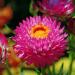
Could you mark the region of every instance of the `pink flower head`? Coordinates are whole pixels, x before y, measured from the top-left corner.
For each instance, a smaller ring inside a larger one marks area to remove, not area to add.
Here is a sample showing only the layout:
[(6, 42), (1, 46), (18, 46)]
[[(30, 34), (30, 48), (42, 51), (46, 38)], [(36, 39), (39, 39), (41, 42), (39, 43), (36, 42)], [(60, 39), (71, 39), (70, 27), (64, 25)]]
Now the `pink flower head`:
[(0, 34), (0, 65), (2, 62), (3, 64), (6, 57), (6, 53), (7, 45), (7, 40), (5, 36), (1, 33)]
[(40, 6), (40, 11), (42, 11), (44, 13), (51, 15), (55, 15), (58, 16), (56, 15), (61, 16), (67, 16), (71, 14), (74, 10), (74, 8), (73, 1), (71, 0), (40, 0), (42, 1), (38, 1), (38, 5)]
[(28, 18), (21, 23), (20, 22), (20, 27), (18, 27), (16, 28), (15, 33), (16, 34), (13, 38), (13, 39), (16, 43), (14, 47), (14, 50), (18, 57), (22, 59), (24, 62), (25, 60), (27, 64), (34, 64), (34, 65), (39, 67), (43, 67), (47, 65), (51, 64), (58, 60), (61, 56), (63, 56), (66, 46), (67, 42), (66, 38), (67, 36), (67, 34), (63, 32), (64, 28), (60, 28), (60, 23), (57, 23), (56, 20), (53, 20), (49, 17), (43, 17), (38, 16), (34, 17), (30, 17), (28, 20)]

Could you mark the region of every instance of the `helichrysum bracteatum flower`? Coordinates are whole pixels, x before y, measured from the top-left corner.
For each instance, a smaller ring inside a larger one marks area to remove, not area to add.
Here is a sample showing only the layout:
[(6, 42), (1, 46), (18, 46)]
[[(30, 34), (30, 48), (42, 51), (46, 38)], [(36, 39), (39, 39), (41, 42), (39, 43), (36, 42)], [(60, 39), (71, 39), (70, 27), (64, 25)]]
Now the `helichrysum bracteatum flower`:
[(0, 34), (0, 64), (4, 63), (6, 56), (7, 43), (7, 40), (5, 36), (1, 33)]
[(43, 67), (47, 65), (53, 64), (56, 61), (62, 56), (63, 56), (64, 52), (66, 47), (67, 41), (66, 39), (67, 35), (68, 34), (64, 33), (64, 28), (60, 28), (60, 23), (57, 23), (56, 20), (53, 20), (49, 17), (45, 17), (35, 16), (37, 17), (32, 17), (28, 18), (21, 23), (20, 22), (20, 26), (16, 28), (15, 33), (15, 37), (14, 35), (13, 40), (17, 43), (14, 46), (14, 50), (18, 57), (22, 59), (24, 62), (25, 60), (27, 64), (34, 64), (34, 65), (39, 67)]
[(11, 67), (15, 67), (19, 66), (21, 62), (20, 60), (21, 59), (17, 57), (14, 52), (13, 47), (9, 47), (9, 51), (7, 52), (7, 56), (8, 62)]
[(50, 15), (61, 16), (67, 16), (71, 14), (72, 12), (73, 14), (74, 8), (73, 1), (71, 0), (40, 0), (42, 1), (39, 0), (38, 3), (40, 11), (42, 11), (42, 12)]

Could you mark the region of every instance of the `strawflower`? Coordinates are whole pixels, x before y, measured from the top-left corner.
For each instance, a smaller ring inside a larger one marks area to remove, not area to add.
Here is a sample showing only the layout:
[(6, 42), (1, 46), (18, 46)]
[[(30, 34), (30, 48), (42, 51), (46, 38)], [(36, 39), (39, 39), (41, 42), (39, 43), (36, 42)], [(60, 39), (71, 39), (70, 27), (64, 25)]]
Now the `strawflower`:
[(7, 50), (6, 52), (7, 48), (7, 40), (4, 34), (0, 33), (0, 75), (2, 75), (3, 70), (4, 70), (5, 66), (4, 63), (5, 65), (6, 54)]
[(74, 7), (73, 0), (39, 0), (37, 4), (38, 4), (40, 11), (46, 14), (51, 15), (62, 17), (61, 16), (67, 17), (71, 14), (73, 13), (74, 9)]
[(19, 66), (21, 62), (19, 58), (16, 56), (12, 47), (9, 47), (9, 51), (7, 52), (7, 56), (8, 62), (10, 66), (15, 68)]
[(7, 44), (7, 40), (5, 36), (5, 34), (4, 36), (1, 32), (0, 34), (0, 64), (4, 63), (6, 56)]
[(6, 24), (12, 19), (13, 15), (13, 10), (11, 6), (12, 5), (8, 5), (4, 7), (1, 7), (0, 10), (0, 28), (4, 28), (2, 27)]
[(21, 60), (26, 62), (28, 64), (33, 64), (38, 67), (44, 67), (48, 65), (52, 64), (56, 61), (59, 60), (60, 57), (64, 55), (65, 50), (67, 42), (67, 38), (66, 40), (67, 35), (68, 34), (64, 33), (64, 28), (60, 28), (60, 23), (56, 22), (57, 21), (50, 18), (51, 17), (47, 17), (35, 16), (37, 17), (32, 17), (28, 18), (21, 23), (20, 22), (20, 26), (15, 29), (15, 37), (14, 35), (13, 40), (17, 43), (14, 46), (14, 50), (16, 54)]

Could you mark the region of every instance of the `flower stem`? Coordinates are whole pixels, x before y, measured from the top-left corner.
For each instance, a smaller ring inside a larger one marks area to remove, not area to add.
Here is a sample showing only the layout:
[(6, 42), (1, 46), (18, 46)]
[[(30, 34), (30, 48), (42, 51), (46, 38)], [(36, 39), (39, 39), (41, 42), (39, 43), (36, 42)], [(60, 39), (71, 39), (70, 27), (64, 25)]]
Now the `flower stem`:
[(12, 75), (11, 70), (10, 72), (10, 68), (8, 64), (8, 60), (6, 60), (6, 62), (5, 67), (8, 74), (8, 75)]
[(48, 75), (52, 75), (51, 71), (48, 65), (47, 67)]
[(38, 75), (40, 75), (40, 72), (38, 68), (36, 68), (34, 69), (37, 74)]
[(20, 69), (20, 74), (23, 75), (24, 75), (24, 72), (25, 68), (23, 64), (21, 64)]
[(45, 68), (41, 68), (41, 73), (42, 75), (46, 75)]
[(55, 66), (55, 64), (53, 64), (52, 69), (52, 74), (55, 75), (56, 75)]

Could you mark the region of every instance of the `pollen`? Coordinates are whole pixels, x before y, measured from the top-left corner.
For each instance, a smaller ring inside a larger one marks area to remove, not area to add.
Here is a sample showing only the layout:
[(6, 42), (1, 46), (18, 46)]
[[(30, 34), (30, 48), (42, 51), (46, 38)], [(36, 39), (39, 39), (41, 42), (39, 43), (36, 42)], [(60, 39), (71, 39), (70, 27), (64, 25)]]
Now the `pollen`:
[(33, 26), (30, 31), (30, 32), (31, 37), (38, 38), (42, 38), (40, 39), (45, 38), (48, 36), (48, 35), (50, 31), (50, 30), (46, 25), (40, 24), (36, 24), (38, 25)]

